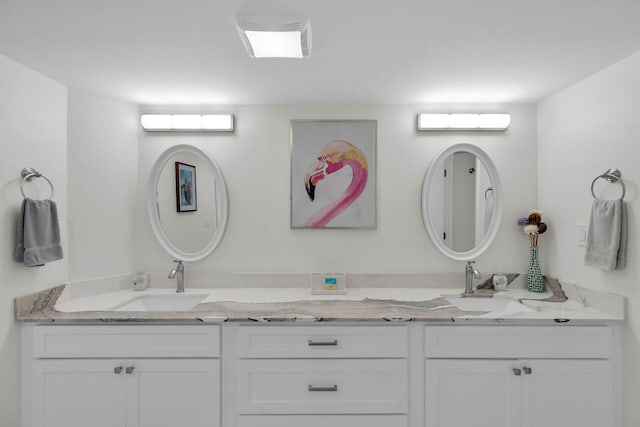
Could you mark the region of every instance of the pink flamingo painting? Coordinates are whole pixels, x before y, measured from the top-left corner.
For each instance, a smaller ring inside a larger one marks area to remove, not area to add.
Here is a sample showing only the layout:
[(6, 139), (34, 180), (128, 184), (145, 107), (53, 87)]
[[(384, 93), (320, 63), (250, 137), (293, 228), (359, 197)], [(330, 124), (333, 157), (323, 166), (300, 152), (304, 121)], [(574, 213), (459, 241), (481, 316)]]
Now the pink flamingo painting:
[(366, 157), (357, 147), (347, 141), (333, 140), (326, 144), (315, 162), (306, 175), (304, 181), (307, 194), (313, 203), (315, 197), (316, 187), (327, 176), (348, 165), (352, 170), (352, 180), (341, 196), (318, 210), (306, 221), (305, 226), (310, 227), (324, 227), (333, 219), (352, 205), (364, 190), (367, 184), (368, 166)]

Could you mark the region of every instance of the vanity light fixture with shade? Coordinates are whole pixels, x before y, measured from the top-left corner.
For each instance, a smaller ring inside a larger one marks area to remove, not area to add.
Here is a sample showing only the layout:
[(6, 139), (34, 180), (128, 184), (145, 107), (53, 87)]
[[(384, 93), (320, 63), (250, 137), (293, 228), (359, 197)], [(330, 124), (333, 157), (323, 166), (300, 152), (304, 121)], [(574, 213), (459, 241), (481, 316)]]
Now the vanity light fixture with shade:
[(435, 131), (458, 130), (503, 131), (509, 127), (511, 120), (510, 114), (505, 113), (493, 114), (477, 113), (423, 113), (417, 115), (417, 131)]
[(145, 131), (162, 131), (166, 132), (177, 131), (225, 132), (234, 132), (234, 116), (231, 114), (143, 114), (141, 117), (141, 125)]
[(235, 18), (236, 26), (245, 47), (252, 58), (291, 58), (300, 59), (309, 56), (311, 52), (311, 29), (309, 19), (305, 17), (287, 16), (240, 15)]

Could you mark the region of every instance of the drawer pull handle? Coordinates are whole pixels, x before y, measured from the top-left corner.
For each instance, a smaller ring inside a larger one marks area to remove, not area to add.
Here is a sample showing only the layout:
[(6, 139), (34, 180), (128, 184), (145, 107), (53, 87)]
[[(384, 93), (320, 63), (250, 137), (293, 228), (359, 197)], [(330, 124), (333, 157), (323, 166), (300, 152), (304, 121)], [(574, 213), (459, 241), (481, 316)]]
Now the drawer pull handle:
[(132, 366), (128, 366), (130, 367), (126, 367), (125, 370), (126, 374), (132, 374), (134, 370), (134, 367)]
[(332, 386), (318, 386), (308, 385), (308, 391), (313, 392), (317, 392), (315, 391), (322, 392), (334, 392), (338, 391), (338, 386), (339, 385), (335, 384)]
[(338, 345), (338, 341), (339, 340), (335, 339), (332, 341), (318, 341), (308, 340), (308, 345), (311, 346), (336, 346)]
[(513, 371), (514, 375), (519, 376), (521, 375), (521, 369), (517, 368), (513, 368)]
[(117, 375), (122, 373), (123, 367), (121, 366), (117, 366), (119, 367), (114, 367), (113, 372)]
[(528, 375), (532, 373), (532, 369), (529, 367), (523, 367), (524, 373)]

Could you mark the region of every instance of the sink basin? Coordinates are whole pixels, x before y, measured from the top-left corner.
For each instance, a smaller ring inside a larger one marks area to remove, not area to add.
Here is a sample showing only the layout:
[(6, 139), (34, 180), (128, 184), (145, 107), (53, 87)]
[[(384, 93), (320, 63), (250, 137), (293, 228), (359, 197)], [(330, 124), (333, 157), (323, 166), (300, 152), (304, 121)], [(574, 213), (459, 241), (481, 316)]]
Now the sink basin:
[(505, 298), (457, 297), (448, 297), (447, 301), (461, 310), (466, 311), (485, 311), (489, 312), (493, 311), (508, 312), (533, 312), (535, 310), (524, 305), (514, 300)]
[(177, 294), (173, 295), (147, 295), (141, 296), (118, 307), (113, 311), (187, 311), (192, 309), (206, 297), (206, 295), (190, 295)]

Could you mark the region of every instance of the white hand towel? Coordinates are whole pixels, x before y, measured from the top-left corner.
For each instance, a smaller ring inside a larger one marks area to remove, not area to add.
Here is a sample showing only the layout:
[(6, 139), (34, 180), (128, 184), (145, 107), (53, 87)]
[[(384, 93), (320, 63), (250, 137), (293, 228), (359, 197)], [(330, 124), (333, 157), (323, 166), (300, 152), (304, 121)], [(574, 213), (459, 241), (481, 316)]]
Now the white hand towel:
[(623, 268), (626, 262), (626, 245), (627, 241), (626, 208), (622, 200), (608, 200), (596, 199), (593, 203), (591, 213), (584, 258), (585, 264), (605, 270), (611, 270)]
[(63, 255), (60, 240), (60, 232), (56, 204), (51, 200), (36, 200), (25, 198), (22, 202), (18, 224), (15, 260), (22, 263), (26, 266), (40, 266), (48, 262), (62, 259)]

